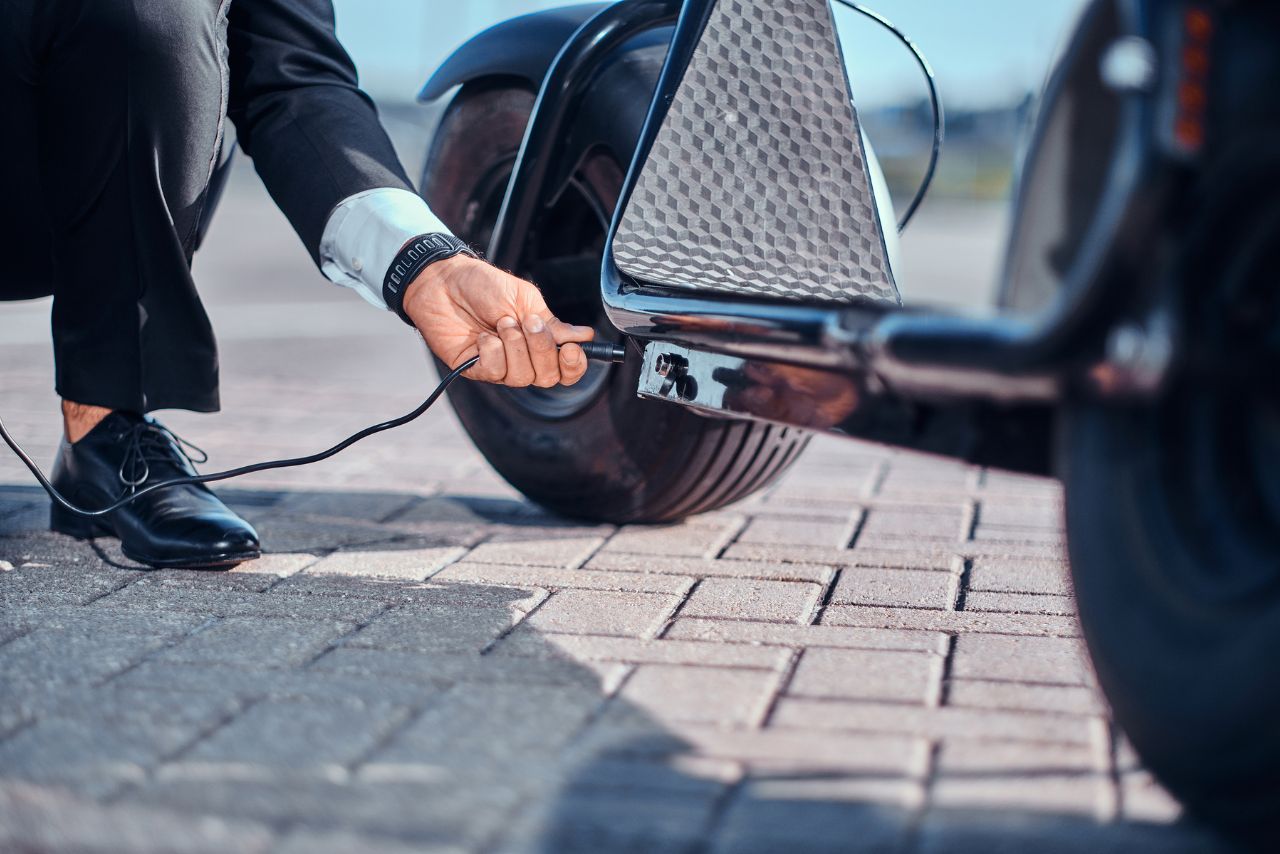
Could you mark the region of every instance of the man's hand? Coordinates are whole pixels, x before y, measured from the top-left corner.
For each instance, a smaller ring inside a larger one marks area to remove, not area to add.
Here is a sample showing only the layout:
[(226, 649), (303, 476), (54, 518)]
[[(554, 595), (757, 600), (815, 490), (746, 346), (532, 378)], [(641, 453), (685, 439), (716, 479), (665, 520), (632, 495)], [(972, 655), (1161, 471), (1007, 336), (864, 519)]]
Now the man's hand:
[(594, 329), (562, 323), (552, 315), (537, 287), (474, 258), (458, 256), (431, 264), (405, 291), (403, 306), (433, 353), (452, 368), (479, 354), (480, 361), (463, 375), (469, 378), (513, 387), (571, 385), (580, 380), (587, 370), (587, 358), (576, 342), (590, 341), (594, 336)]

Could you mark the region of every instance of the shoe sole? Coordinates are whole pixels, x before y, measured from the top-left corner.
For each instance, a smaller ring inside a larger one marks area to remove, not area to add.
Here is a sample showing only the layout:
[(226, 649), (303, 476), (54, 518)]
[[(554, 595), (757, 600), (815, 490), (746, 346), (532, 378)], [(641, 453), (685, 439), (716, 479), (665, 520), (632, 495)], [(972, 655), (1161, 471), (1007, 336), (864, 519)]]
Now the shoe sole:
[[(231, 552), (181, 559), (155, 559), (133, 552), (122, 544), (121, 549), (125, 556), (132, 561), (160, 569), (205, 569), (210, 570), (223, 569), (262, 557), (258, 549), (241, 552)], [(50, 530), (82, 541), (100, 537), (118, 538), (114, 531), (101, 522), (74, 515), (55, 507), (51, 511)]]

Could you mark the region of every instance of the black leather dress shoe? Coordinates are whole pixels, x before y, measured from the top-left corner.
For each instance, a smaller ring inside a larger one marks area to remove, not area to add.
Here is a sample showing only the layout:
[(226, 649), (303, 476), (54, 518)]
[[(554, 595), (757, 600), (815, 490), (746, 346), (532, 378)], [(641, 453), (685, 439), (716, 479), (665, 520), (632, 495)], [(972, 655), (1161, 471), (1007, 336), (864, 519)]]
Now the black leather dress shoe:
[[(54, 504), (51, 511), (51, 530), (84, 539), (101, 534), (119, 536), (124, 554), (132, 560), (160, 568), (219, 568), (260, 557), (260, 543), (255, 531), (203, 485), (184, 485), (156, 491), (97, 520), (79, 517)], [(87, 510), (102, 508), (146, 484), (196, 474), (193, 463), (183, 448), (185, 443), (153, 419), (130, 413), (114, 412), (74, 445), (63, 438), (51, 478), (54, 486), (71, 502)]]

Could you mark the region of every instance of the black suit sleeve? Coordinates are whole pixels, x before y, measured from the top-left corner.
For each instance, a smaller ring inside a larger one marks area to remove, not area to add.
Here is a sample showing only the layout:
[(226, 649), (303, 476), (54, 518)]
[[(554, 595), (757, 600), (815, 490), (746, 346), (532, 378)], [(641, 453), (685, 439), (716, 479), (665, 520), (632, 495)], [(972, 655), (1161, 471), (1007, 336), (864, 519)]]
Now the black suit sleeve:
[(359, 89), (354, 64), (336, 37), (332, 0), (235, 0), (230, 4), (228, 37), (230, 70), (229, 115), (235, 124), (241, 145), (251, 157), (271, 196), (290, 221), (317, 263), (319, 243), (330, 212), (344, 199), (363, 190), (385, 187), (413, 189), (367, 95)]

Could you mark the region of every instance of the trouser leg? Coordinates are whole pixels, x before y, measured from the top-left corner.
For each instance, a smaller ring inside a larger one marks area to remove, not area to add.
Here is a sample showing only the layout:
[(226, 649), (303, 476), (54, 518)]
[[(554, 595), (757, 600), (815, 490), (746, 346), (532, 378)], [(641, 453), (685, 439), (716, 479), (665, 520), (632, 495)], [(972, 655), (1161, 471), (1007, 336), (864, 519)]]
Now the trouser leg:
[(205, 411), (217, 409), (217, 354), (212, 331), (191, 279), (190, 263), (211, 170), (222, 139), (227, 93), (225, 0), (1, 0), (6, 10), (22, 8), (26, 54), (13, 64), (31, 77), (38, 190), (52, 241), (50, 278), (54, 295), (53, 326), (58, 393), (78, 403), (138, 411), (177, 407)]

